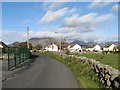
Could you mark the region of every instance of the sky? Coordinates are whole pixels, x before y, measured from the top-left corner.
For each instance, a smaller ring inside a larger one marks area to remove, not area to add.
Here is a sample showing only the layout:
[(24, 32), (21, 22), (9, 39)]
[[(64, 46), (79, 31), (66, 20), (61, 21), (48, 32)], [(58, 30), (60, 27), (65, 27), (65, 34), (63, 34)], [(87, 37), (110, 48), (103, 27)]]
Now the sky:
[(39, 38), (42, 37), (53, 37), (57, 38), (61, 37), (69, 41), (70, 40), (77, 40), (89, 42), (93, 41), (95, 42), (99, 42), (114, 41), (118, 40), (118, 3), (116, 2), (2, 2), (2, 41), (8, 44), (12, 43), (16, 41), (22, 42), (27, 40), (27, 27), (31, 28), (30, 29), (30, 38), (35, 37)]

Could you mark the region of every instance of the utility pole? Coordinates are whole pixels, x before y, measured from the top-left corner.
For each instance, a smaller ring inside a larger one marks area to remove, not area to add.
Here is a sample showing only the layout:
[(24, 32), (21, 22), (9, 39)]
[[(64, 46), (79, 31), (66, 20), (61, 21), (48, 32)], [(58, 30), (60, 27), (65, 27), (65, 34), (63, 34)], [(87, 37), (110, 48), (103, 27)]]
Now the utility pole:
[[(62, 56), (62, 51), (61, 53), (62, 49), (62, 35), (60, 35), (60, 56)], [(54, 32), (57, 34), (58, 34), (58, 32)]]
[(27, 47), (29, 50), (29, 27), (27, 27)]
[(61, 47), (60, 52), (60, 56), (62, 56), (62, 35), (60, 35), (61, 40), (60, 45), (60, 49)]

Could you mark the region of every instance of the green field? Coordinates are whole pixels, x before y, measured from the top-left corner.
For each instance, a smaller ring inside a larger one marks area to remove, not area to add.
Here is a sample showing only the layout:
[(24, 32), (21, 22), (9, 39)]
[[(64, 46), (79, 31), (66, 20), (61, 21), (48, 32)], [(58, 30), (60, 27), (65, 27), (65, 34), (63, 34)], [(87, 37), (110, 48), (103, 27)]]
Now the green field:
[(65, 65), (71, 69), (74, 75), (80, 83), (80, 87), (83, 88), (98, 88), (101, 89), (106, 87), (104, 86), (103, 85), (99, 83), (99, 78), (98, 77), (92, 68), (92, 66), (90, 65), (83, 64), (79, 61), (80, 60), (74, 57), (64, 57), (64, 58), (59, 56), (52, 53), (39, 53), (44, 55), (52, 58), (59, 61), (60, 62), (65, 64)]
[(92, 58), (101, 62), (102, 63), (107, 64), (113, 67), (114, 68), (115, 68), (120, 70), (120, 68), (118, 64), (120, 62), (118, 56), (118, 54), (104, 54), (100, 53), (102, 54), (98, 53), (91, 54), (85, 53), (87, 54), (76, 54), (79, 56), (84, 56), (88, 58)]

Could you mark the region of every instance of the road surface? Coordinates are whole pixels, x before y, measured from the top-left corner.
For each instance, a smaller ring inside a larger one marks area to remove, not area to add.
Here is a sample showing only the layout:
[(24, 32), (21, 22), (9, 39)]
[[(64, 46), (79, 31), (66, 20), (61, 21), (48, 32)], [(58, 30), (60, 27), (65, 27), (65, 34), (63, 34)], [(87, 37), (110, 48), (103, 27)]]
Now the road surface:
[(31, 65), (23, 71), (20, 72), (14, 75), (5, 81), (3, 83), (3, 85), (2, 83), (3, 88), (79, 88), (79, 85), (77, 81), (73, 75), (69, 68), (68, 68), (63, 64), (57, 61), (45, 56), (41, 55), (39, 55), (32, 64), (33, 65)]

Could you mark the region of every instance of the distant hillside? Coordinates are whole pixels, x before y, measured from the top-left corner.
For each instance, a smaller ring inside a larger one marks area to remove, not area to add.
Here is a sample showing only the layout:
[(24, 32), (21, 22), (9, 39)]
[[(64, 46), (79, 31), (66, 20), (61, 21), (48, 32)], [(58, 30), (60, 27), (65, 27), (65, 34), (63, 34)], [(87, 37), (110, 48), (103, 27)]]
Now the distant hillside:
[(78, 44), (82, 47), (87, 47), (85, 48), (89, 47), (92, 47), (98, 43), (92, 42), (87, 42), (89, 43), (82, 41), (76, 40), (70, 43), (73, 44)]
[(31, 43), (32, 43), (33, 47), (37, 45), (41, 45), (43, 48), (46, 47), (46, 46), (51, 44), (54, 43), (58, 45), (59, 45), (60, 41), (61, 40), (50, 37), (46, 37), (44, 38), (32, 38), (28, 41)]
[(19, 44), (20, 43), (16, 41), (16, 42), (10, 44), (7, 46), (13, 47), (14, 46), (18, 46)]
[(87, 43), (83, 41), (76, 40), (70, 43), (72, 44), (76, 44), (83, 45), (87, 45)]
[[(60, 39), (50, 37), (47, 37), (43, 38), (33, 38), (29, 39), (29, 40), (33, 47), (35, 47), (37, 45), (41, 45), (43, 49), (44, 48), (46, 47), (46, 46), (51, 44), (54, 43), (59, 46), (60, 46), (60, 41), (61, 43)], [(69, 43), (70, 44), (79, 44), (79, 45), (83, 47), (81, 48), (87, 48), (95, 46), (97, 44), (101, 46), (102, 47), (108, 47), (112, 44), (118, 45), (116, 46), (118, 47), (119, 46), (120, 48), (119, 44), (120, 46), (120, 42), (115, 41), (111, 41), (103, 43), (89, 42), (82, 41), (76, 40), (73, 41)], [(15, 42), (9, 45), (10, 46), (15, 46), (19, 44), (21, 42)], [(66, 43), (64, 44), (68, 45), (68, 43), (67, 43), (63, 40), (62, 39), (62, 43)]]
[(70, 43), (73, 44), (78, 44), (82, 46), (83, 47), (87, 47), (85, 48), (90, 47), (92, 47), (98, 44), (99, 45), (102, 47), (108, 47), (112, 44), (114, 44), (118, 47), (120, 48), (120, 42), (115, 41), (111, 41), (103, 43), (90, 42), (87, 42), (87, 43), (83, 41), (76, 40)]

